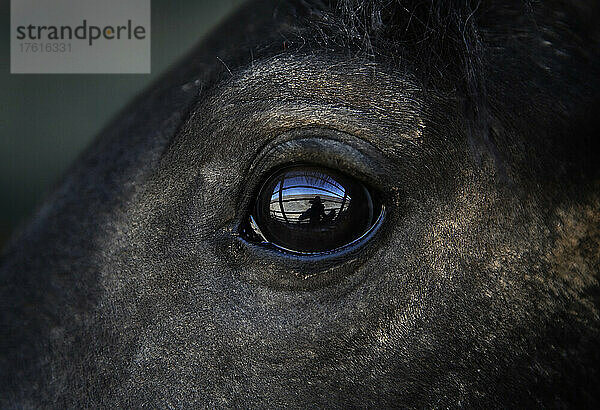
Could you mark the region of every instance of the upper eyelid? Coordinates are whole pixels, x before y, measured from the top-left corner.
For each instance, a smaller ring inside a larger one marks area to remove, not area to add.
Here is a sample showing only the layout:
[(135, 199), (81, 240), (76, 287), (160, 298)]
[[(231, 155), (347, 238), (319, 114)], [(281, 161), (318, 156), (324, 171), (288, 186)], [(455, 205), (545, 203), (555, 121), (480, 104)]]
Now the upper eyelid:
[[(386, 160), (376, 149), (365, 142), (361, 142), (354, 138), (336, 131), (335, 130), (318, 129), (298, 129), (280, 136), (263, 147), (247, 170), (248, 182), (242, 189), (242, 194), (239, 198), (238, 208), (247, 211), (251, 200), (260, 186), (261, 181), (276, 167), (296, 162), (307, 162), (325, 166), (347, 173), (378, 190), (384, 190), (388, 186), (392, 186), (391, 180), (387, 181), (392, 166)], [(351, 144), (347, 139), (355, 139)], [(362, 144), (361, 148), (355, 147)], [(313, 150), (312, 155), (308, 150)]]
[[(302, 144), (313, 144), (315, 150), (329, 148), (329, 152), (322, 152), (321, 159), (329, 156), (331, 161), (336, 161), (351, 174), (355, 171), (363, 175), (370, 175), (374, 179), (384, 178), (386, 173), (382, 171), (393, 166), (377, 148), (368, 142), (347, 133), (330, 128), (316, 127), (307, 127), (288, 131), (269, 141), (261, 148), (248, 170), (248, 174), (254, 174), (271, 159), (275, 162), (280, 158), (291, 157), (290, 151), (307, 151), (307, 147), (302, 148)], [(336, 164), (322, 164), (332, 166), (334, 169)]]

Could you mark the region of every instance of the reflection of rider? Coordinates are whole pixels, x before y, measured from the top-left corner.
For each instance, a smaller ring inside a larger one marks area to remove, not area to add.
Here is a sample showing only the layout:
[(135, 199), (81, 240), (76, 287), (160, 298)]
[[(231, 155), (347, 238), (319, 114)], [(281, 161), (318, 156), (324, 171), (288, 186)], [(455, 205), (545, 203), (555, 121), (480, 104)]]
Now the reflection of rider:
[(299, 218), (300, 220), (309, 219), (309, 222), (312, 226), (320, 223), (322, 219), (326, 218), (325, 209), (324, 205), (322, 201), (319, 196), (315, 196), (312, 200), (309, 201), (311, 207), (302, 213)]

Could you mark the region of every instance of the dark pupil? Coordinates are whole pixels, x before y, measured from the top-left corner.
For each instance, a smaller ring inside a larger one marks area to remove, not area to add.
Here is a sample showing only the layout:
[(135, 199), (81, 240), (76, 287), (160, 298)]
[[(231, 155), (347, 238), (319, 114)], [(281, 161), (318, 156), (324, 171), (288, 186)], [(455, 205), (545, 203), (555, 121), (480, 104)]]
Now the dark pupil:
[(307, 166), (297, 166), (284, 169), (269, 178), (260, 191), (255, 210), (255, 219), (258, 227), (267, 241), (280, 247), (299, 252), (321, 252), (335, 249), (350, 243), (361, 236), (370, 229), (379, 215), (380, 209), (376, 209), (371, 195), (364, 185), (352, 178), (329, 169)]

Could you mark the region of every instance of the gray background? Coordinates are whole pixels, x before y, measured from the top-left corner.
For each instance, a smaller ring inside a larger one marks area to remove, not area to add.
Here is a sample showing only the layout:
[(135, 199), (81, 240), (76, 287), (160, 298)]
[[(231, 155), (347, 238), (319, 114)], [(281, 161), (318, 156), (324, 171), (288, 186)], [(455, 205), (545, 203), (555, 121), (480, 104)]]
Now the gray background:
[(0, 41), (0, 87), (2, 91), (0, 103), (0, 248), (14, 229), (28, 217), (47, 191), (56, 183), (61, 175), (106, 123), (133, 97), (170, 66), (240, 4), (243, 0), (151, 0), (151, 74), (123, 74), (97, 75), (81, 74), (57, 75), (10, 74), (10, 1), (0, 0), (0, 13), (3, 29)]
[(21, 46), (30, 43), (43, 43), (49, 41), (27, 39), (19, 40), (16, 35), (17, 27), (30, 25), (47, 26), (69, 26), (76, 32), (85, 20), (88, 29), (93, 25), (99, 30), (109, 25), (116, 31), (118, 26), (125, 24), (130, 20), (133, 27), (141, 25), (150, 31), (151, 4), (149, 0), (11, 0), (11, 29), (14, 35), (10, 36), (12, 44), (11, 73), (97, 73), (101, 74), (112, 73), (150, 73), (150, 52), (151, 36), (148, 32), (144, 39), (136, 39), (90, 40), (90, 33), (86, 30), (86, 39), (71, 38), (65, 41), (61, 40), (55, 42), (69, 42), (70, 52), (21, 52)]

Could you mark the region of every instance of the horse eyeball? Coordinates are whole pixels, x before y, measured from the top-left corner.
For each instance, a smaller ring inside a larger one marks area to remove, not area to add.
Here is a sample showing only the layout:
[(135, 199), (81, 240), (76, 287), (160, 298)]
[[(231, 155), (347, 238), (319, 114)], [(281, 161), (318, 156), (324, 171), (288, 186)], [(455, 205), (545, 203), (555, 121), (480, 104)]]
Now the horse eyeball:
[(255, 241), (268, 243), (280, 249), (297, 253), (315, 254), (333, 251), (356, 243), (374, 228), (383, 215), (383, 205), (377, 201), (372, 191), (361, 182), (352, 177), (327, 168), (307, 165), (297, 165), (281, 169), (267, 178), (259, 192), (248, 222)]

